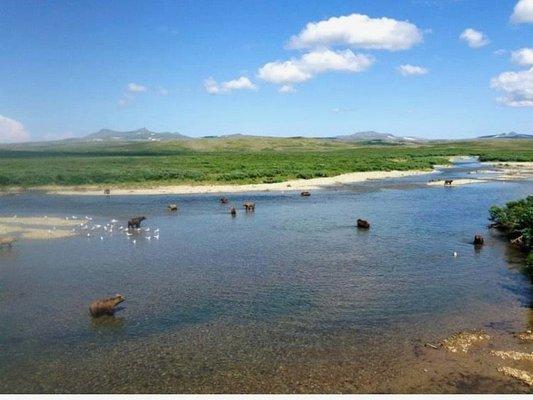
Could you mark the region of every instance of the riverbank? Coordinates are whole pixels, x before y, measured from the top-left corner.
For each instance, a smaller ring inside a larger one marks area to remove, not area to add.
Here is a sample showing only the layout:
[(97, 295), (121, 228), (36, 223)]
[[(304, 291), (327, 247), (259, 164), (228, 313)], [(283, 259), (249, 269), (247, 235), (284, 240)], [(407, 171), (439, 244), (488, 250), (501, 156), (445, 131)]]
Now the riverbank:
[[(372, 180), (395, 178), (417, 175), (436, 173), (442, 168), (450, 168), (447, 166), (435, 166), (434, 170), (376, 171), (354, 172), (328, 177), (305, 179), (296, 179), (273, 183), (247, 184), (191, 184), (136, 187), (120, 185), (44, 186), (40, 186), (32, 188), (13, 188), (7, 189), (2, 193), (19, 193), (27, 191), (39, 191), (47, 194), (68, 195), (81, 195), (92, 196), (105, 195), (104, 190), (109, 189), (111, 195), (154, 195), (177, 194), (207, 194), (257, 192), (282, 191), (304, 191), (328, 188)], [(489, 162), (482, 164), (494, 166), (493, 170), (486, 172), (495, 174), (494, 178), (488, 179), (456, 179), (452, 182), (454, 186), (489, 182), (493, 180), (514, 180), (533, 179), (533, 162)], [(439, 186), (443, 184), (443, 180), (431, 180), (427, 185), (434, 186)], [(452, 157), (449, 162), (456, 162), (467, 157)]]
[(503, 180), (513, 180), (528, 179), (533, 177), (533, 162), (498, 162), (494, 163), (486, 163), (492, 165), (500, 172), (498, 179)]
[(26, 189), (18, 188), (7, 189), (4, 193), (18, 193), (26, 191), (40, 191), (47, 194), (70, 195), (84, 195), (88, 196), (105, 195), (104, 190), (109, 188), (112, 195), (149, 195), (182, 194), (236, 193), (251, 192), (286, 191), (293, 191), (314, 190), (329, 187), (338, 186), (371, 180), (394, 178), (416, 175), (434, 173), (435, 170), (410, 170), (406, 171), (371, 171), (350, 173), (329, 177), (306, 179), (298, 179), (275, 183), (249, 184), (236, 184), (222, 185), (210, 184), (162, 186), (146, 187), (137, 188), (112, 185), (102, 186), (45, 186)]
[(54, 217), (21, 217), (13, 216), (11, 217), (0, 217), (0, 237), (9, 237), (38, 240), (51, 239), (57, 239), (71, 237), (76, 235), (76, 230), (73, 228), (84, 224), (78, 220)]

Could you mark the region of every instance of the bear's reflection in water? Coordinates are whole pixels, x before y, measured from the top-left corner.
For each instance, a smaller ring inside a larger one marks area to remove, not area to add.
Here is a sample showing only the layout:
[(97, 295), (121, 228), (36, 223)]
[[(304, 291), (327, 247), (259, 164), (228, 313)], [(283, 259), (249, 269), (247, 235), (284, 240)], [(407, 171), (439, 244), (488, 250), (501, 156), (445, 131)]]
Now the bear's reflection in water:
[(101, 333), (123, 331), (125, 324), (125, 317), (119, 317), (112, 315), (105, 315), (100, 317), (95, 318), (91, 318), (91, 326), (93, 330), (97, 330)]

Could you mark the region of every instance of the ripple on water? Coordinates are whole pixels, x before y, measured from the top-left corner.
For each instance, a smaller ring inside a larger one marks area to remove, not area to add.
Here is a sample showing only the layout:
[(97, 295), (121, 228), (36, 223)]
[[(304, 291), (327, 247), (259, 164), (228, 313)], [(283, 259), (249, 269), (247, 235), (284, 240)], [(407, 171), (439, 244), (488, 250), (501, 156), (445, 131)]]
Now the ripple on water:
[[(317, 191), (304, 200), (297, 193), (243, 194), (228, 196), (235, 205), (252, 198), (257, 204), (255, 213), (231, 218), (216, 196), (153, 196), (71, 197), (25, 195), (2, 198), (5, 215), (35, 215), (35, 209), (52, 216), (92, 216), (92, 224), (105, 226), (113, 218), (123, 225), (133, 215), (145, 215), (152, 233), (140, 232), (131, 238), (116, 230), (111, 233), (99, 229), (93, 236), (43, 241), (21, 241), (12, 250), (0, 252), (0, 347), (0, 372), (9, 378), (0, 382), (0, 391), (210, 391), (268, 390), (281, 391), (345, 390), (350, 391), (372, 390), (373, 373), (394, 373), (415, 360), (413, 342), (444, 337), (458, 330), (482, 328), (507, 331), (531, 326), (531, 287), (508, 261), (512, 253), (486, 230), (488, 206), (531, 194), (533, 182), (476, 184), (458, 189), (426, 188), (424, 176), (362, 184), (357, 190)], [(87, 308), (91, 299), (122, 293), (127, 298), (117, 316), (91, 321)], [(486, 237), (487, 245), (477, 252), (469, 242), (478, 231)], [(363, 232), (354, 228), (357, 217), (370, 220), (372, 229)], [(100, 372), (114, 363), (121, 366), (113, 380)], [(169, 201), (180, 203), (179, 213), (171, 214), (164, 209)], [(442, 175), (469, 174), (465, 166), (459, 171), (448, 170)], [(147, 240), (158, 227), (161, 238)]]

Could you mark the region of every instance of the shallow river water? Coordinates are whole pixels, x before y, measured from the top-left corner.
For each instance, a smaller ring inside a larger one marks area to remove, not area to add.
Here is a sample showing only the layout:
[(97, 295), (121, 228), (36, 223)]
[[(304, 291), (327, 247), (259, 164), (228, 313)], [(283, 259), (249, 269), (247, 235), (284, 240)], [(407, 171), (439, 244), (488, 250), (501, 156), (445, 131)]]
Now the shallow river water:
[[(18, 242), (13, 248), (0, 250), (0, 392), (313, 392), (410, 391), (409, 387), (387, 383), (399, 371), (416, 362), (416, 344), (440, 339), (458, 330), (479, 329), (506, 333), (533, 327), (531, 286), (512, 261), (520, 260), (497, 234), (488, 230), (488, 207), (533, 194), (533, 181), (483, 183), (448, 188), (426, 186), (428, 179), (479, 176), (468, 173), (483, 167), (473, 162), (458, 164), (437, 174), (371, 182), (313, 192), (307, 199), (294, 192), (227, 195), (239, 210), (234, 219), (214, 195), (136, 196), (57, 196), (26, 194), (0, 197), (0, 216), (90, 216), (92, 226), (118, 220), (118, 227), (137, 214), (147, 216), (142, 227), (151, 229), (128, 236), (116, 228), (111, 234), (100, 228), (65, 239)], [(92, 319), (87, 311), (90, 300), (121, 293), (127, 298), (114, 317)], [(470, 244), (475, 233), (484, 234), (487, 245), (477, 250)], [(368, 219), (372, 225), (367, 232), (354, 228), (356, 218)], [(246, 215), (241, 206), (246, 199), (256, 201), (256, 212)], [(178, 213), (167, 212), (167, 203), (179, 203)]]

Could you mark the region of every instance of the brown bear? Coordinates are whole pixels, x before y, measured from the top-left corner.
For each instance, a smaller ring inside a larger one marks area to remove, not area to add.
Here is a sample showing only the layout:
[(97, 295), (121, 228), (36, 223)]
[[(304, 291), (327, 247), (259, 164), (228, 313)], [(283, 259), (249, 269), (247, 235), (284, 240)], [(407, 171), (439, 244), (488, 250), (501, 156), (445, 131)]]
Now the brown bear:
[(248, 201), (249, 202), (245, 202), (243, 205), (246, 211), (255, 211), (255, 203), (253, 202)]
[(357, 227), (363, 229), (369, 229), (370, 227), (370, 225), (368, 221), (361, 219), (357, 219)]
[(96, 300), (91, 303), (89, 308), (90, 312), (93, 317), (98, 317), (104, 315), (113, 315), (116, 306), (121, 303), (125, 300), (124, 296), (120, 294), (115, 295), (117, 296), (105, 299)]
[(135, 217), (129, 220), (128, 223), (128, 229), (134, 228), (136, 229), (140, 228), (141, 224), (142, 221), (146, 219), (143, 215), (142, 217)]

